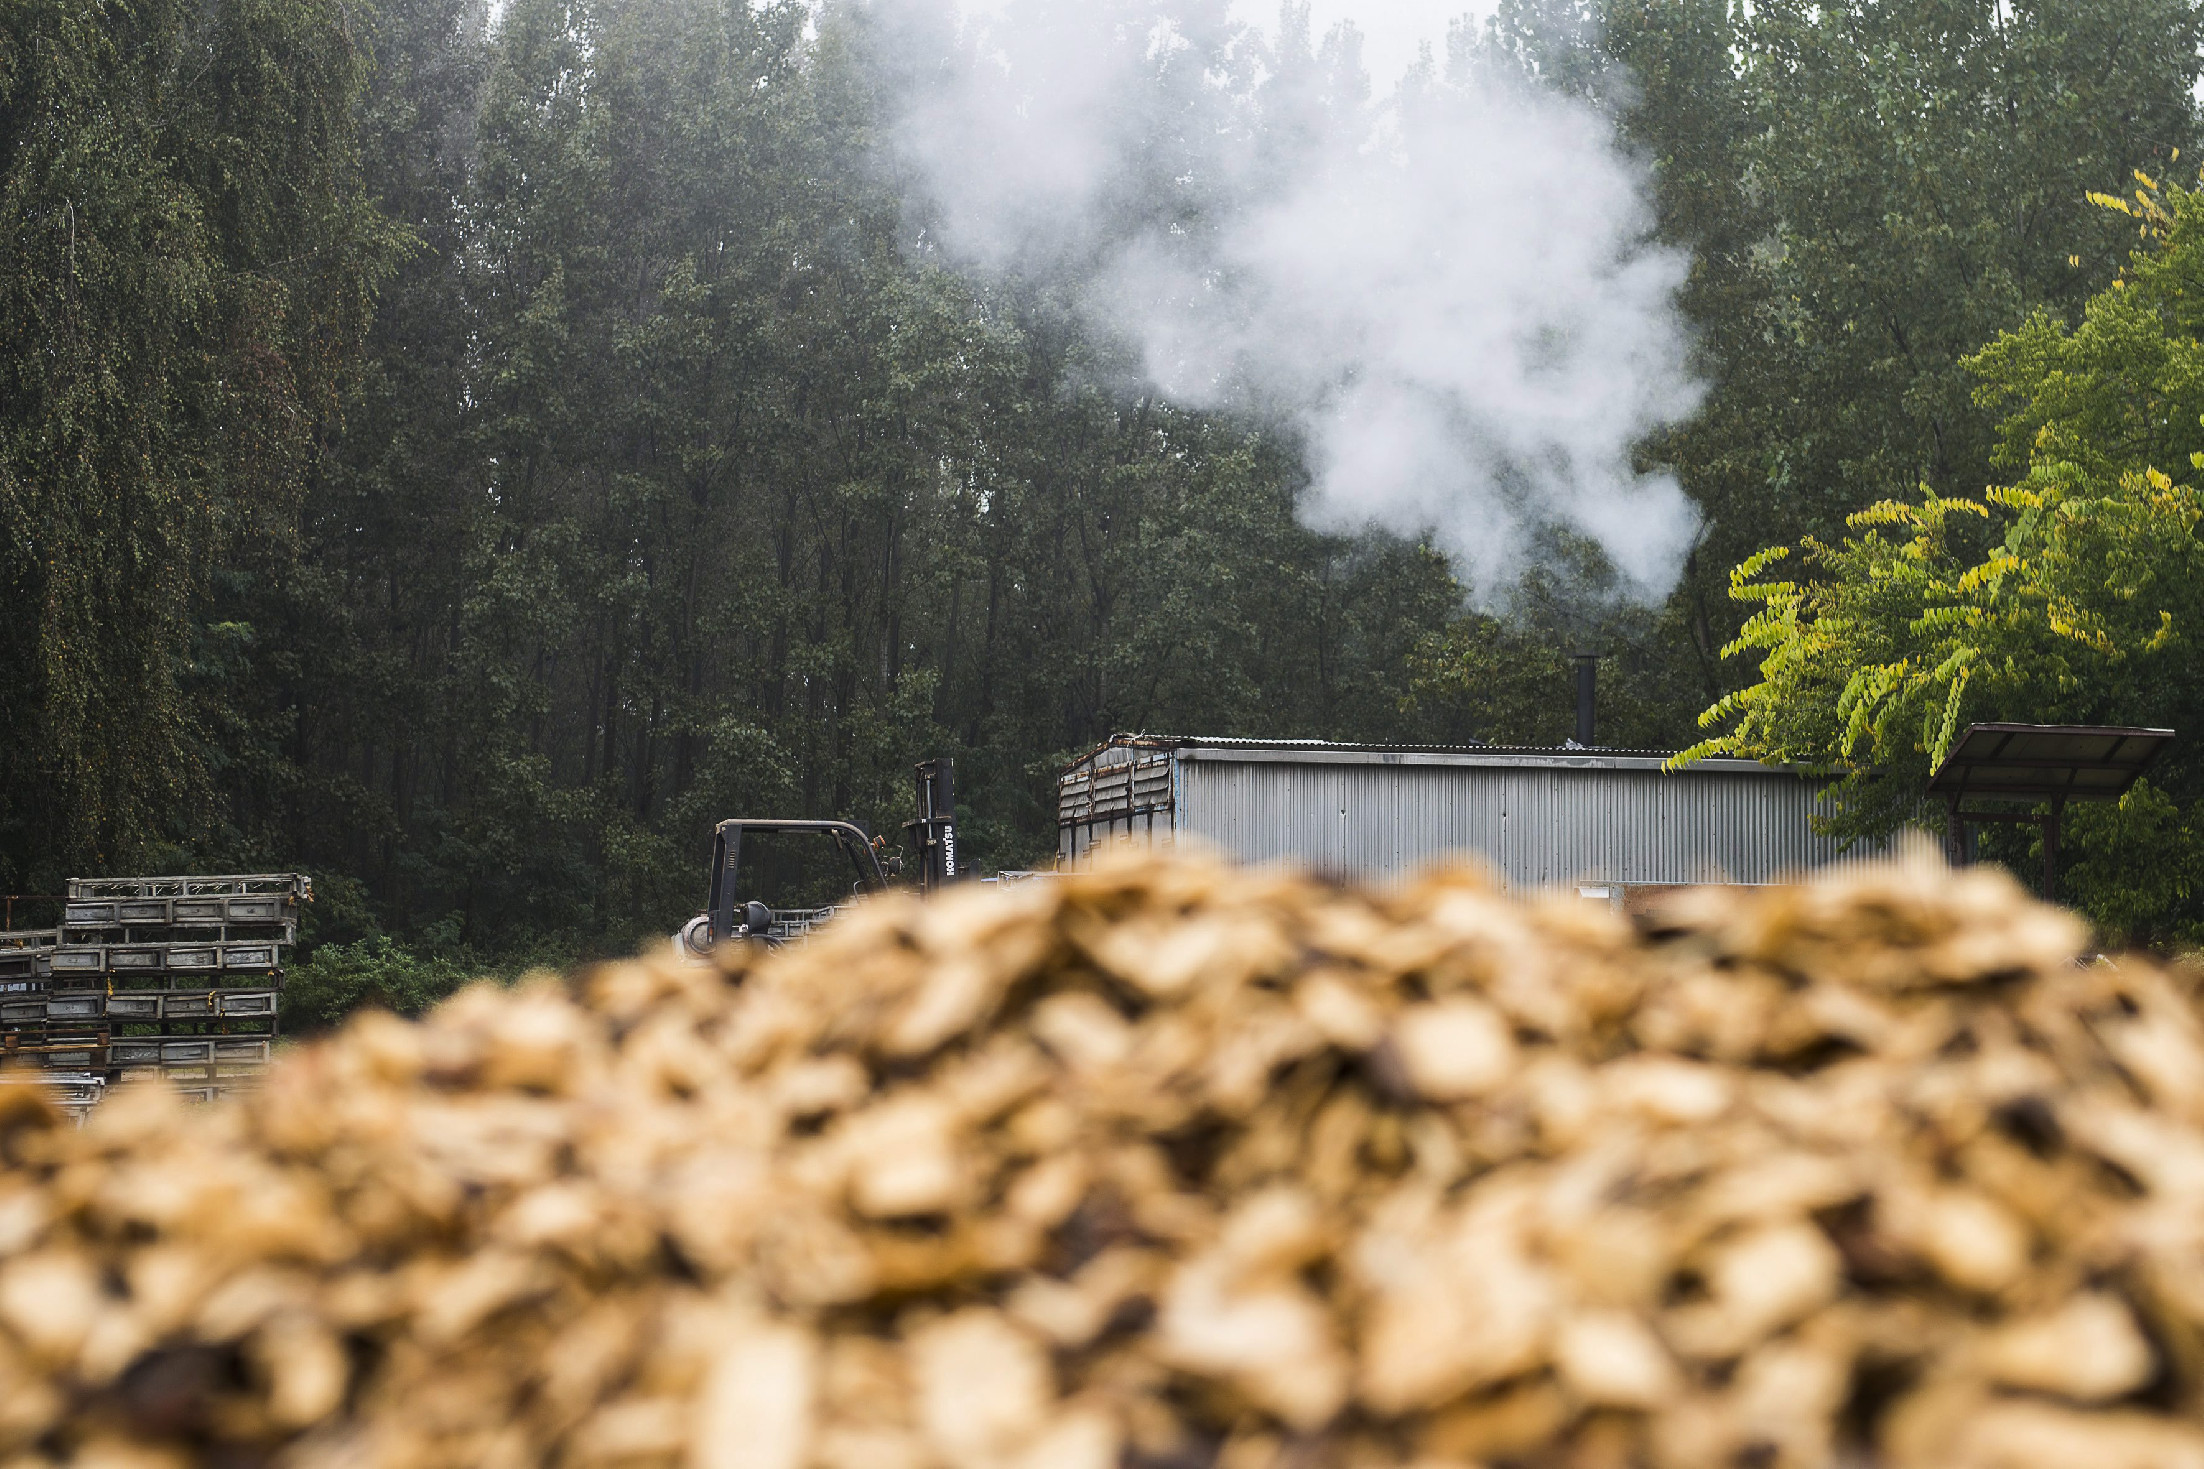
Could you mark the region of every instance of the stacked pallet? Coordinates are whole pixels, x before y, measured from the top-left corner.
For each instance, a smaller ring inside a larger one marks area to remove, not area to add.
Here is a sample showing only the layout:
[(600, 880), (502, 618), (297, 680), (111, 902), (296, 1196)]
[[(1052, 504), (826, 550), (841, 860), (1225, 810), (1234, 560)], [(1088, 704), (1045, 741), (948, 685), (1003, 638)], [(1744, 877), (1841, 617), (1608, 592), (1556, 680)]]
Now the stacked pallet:
[(38, 1086), (72, 1118), (80, 1121), (104, 1094), (105, 1077), (85, 1064), (70, 1066), (77, 1058), (70, 1036), (64, 1031), (49, 1047), (46, 1024), (53, 954), (60, 941), (59, 928), (0, 931), (0, 1061), (14, 1064), (0, 1071), (0, 1086)]
[(38, 986), (51, 974), (51, 954), (58, 943), (59, 933), (54, 929), (0, 931), (0, 994), (18, 993)]
[(206, 1100), (250, 1086), (266, 1066), (276, 1036), (284, 949), (296, 941), (299, 903), (311, 897), (310, 880), (296, 874), (71, 879), (59, 930), (10, 950), (0, 937), (0, 982), (16, 987), (0, 994), (0, 1043), (9, 1058), (34, 1065), (71, 1110), (89, 1109), (111, 1081), (161, 1074), (192, 1098)]
[[(36, 1065), (45, 1061), (44, 1028), (52, 956), (60, 937), (59, 929), (0, 930), (0, 1059)], [(0, 1069), (0, 1087), (38, 1086), (69, 1118), (80, 1122), (105, 1093), (105, 1077), (84, 1067), (72, 1069)]]

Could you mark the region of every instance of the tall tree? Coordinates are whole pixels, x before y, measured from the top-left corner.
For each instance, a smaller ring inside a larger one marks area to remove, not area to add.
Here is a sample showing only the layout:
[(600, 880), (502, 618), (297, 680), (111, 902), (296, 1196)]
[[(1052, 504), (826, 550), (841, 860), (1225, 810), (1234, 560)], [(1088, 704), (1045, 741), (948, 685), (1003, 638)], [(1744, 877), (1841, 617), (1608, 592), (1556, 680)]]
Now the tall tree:
[(211, 4), (27, 1), (0, 16), (0, 341), (0, 582), (13, 609), (0, 643), (0, 866), (10, 881), (48, 887), (66, 869), (137, 864), (208, 840), (215, 812), (209, 795), (221, 758), (224, 645), (252, 634), (204, 615), (220, 577), (281, 564), (293, 553), (297, 505), (335, 423), (342, 383), (397, 241), (360, 186), (354, 114), (364, 75), (363, 44), (343, 6), (318, 0), (215, 0)]
[(1693, 271), (1679, 301), (1699, 332), (1699, 366), (1711, 390), (1699, 415), (1645, 445), (1647, 459), (1672, 465), (1706, 517), (1682, 587), (1652, 639), (1693, 657), (1676, 663), (1667, 723), (1679, 734), (1684, 704), (1715, 697), (1743, 674), (1718, 655), (1742, 616), (1725, 595), (1728, 570), (1771, 541), (1836, 534), (1852, 511), (1924, 483), (1945, 494), (1972, 493), (1991, 481), (1995, 416), (1975, 402), (1965, 357), (2042, 308), (2070, 316), (2109, 279), (2131, 235), (2085, 199), (2195, 143), (2204, 13), (2192, 0), (1924, 0), (1920, 3), (1694, 0), (1507, 0), (1485, 33), (1457, 35), (1457, 54), (1500, 55), (1546, 80), (1597, 98), (1654, 169), (1660, 238), (1692, 251)]
[[(2204, 194), (2145, 186), (2129, 202), (2100, 195), (2150, 241), (2072, 328), (2043, 312), (1969, 360), (1983, 407), (2002, 414), (1999, 461), (2018, 478), (1977, 498), (1925, 491), (1855, 513), (1844, 536), (1765, 551), (1738, 571), (1738, 599), (1759, 605), (1738, 646), (1760, 654), (1759, 679), (1709, 712), (1724, 729), (1701, 749), (1817, 764), (1839, 771), (1837, 829), (1847, 836), (1879, 836), (1917, 815), (1923, 784), (1969, 723), (1988, 720), (2195, 727), (2204, 710), (2198, 631), (2204, 624), (2204, 493), (2204, 317), (2195, 294), (2204, 265)], [(2181, 745), (2118, 810), (2077, 811), (2067, 888), (2117, 937), (2195, 940), (2204, 933), (2204, 869), (2195, 839), (2204, 826), (2204, 763)]]

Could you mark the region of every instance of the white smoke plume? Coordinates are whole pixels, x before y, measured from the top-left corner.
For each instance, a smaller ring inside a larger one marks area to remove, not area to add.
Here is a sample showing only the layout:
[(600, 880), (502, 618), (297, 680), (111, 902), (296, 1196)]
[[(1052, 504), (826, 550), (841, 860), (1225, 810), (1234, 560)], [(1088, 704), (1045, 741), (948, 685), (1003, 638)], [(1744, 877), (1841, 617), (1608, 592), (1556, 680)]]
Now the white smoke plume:
[(873, 15), (902, 76), (889, 142), (927, 202), (941, 248), (976, 268), (1074, 276), (1091, 323), (1130, 342), (1155, 388), (1184, 405), (1282, 414), (1300, 429), (1314, 486), (1304, 512), (1318, 527), (1429, 536), (1480, 595), (1499, 594), (1526, 565), (1542, 530), (1561, 526), (1601, 546), (1634, 596), (1656, 600), (1672, 587), (1698, 522), (1673, 477), (1635, 472), (1631, 448), (1651, 430), (1691, 414), (1700, 399), (1674, 297), (1687, 261), (1648, 243), (1647, 178), (1592, 107), (1479, 64), (1411, 75), (1389, 108), (1368, 105), (1351, 33), (1310, 48), (1303, 18), (1289, 6), (1276, 45), (1230, 20), (1223, 0), (1013, 0), (956, 21), (943, 0), (873, 0)]

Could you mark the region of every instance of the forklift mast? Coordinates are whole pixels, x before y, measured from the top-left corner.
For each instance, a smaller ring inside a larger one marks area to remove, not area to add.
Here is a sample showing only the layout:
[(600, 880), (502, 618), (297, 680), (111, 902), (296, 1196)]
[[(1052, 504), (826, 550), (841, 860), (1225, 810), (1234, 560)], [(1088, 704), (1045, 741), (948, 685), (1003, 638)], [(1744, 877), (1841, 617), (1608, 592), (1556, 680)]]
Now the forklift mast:
[(904, 830), (917, 857), (920, 891), (928, 893), (961, 878), (957, 847), (953, 762), (946, 757), (919, 763), (915, 769), (918, 819), (905, 824)]

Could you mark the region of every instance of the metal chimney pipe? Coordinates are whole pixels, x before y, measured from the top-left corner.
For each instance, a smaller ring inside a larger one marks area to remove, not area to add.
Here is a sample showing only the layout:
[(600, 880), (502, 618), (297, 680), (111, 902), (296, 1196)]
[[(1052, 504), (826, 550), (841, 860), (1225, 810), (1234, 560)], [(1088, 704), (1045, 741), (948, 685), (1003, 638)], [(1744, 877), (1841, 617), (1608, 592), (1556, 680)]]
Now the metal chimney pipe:
[(1575, 655), (1577, 693), (1575, 742), (1582, 747), (1591, 748), (1596, 744), (1597, 663), (1603, 654), (1587, 652)]

